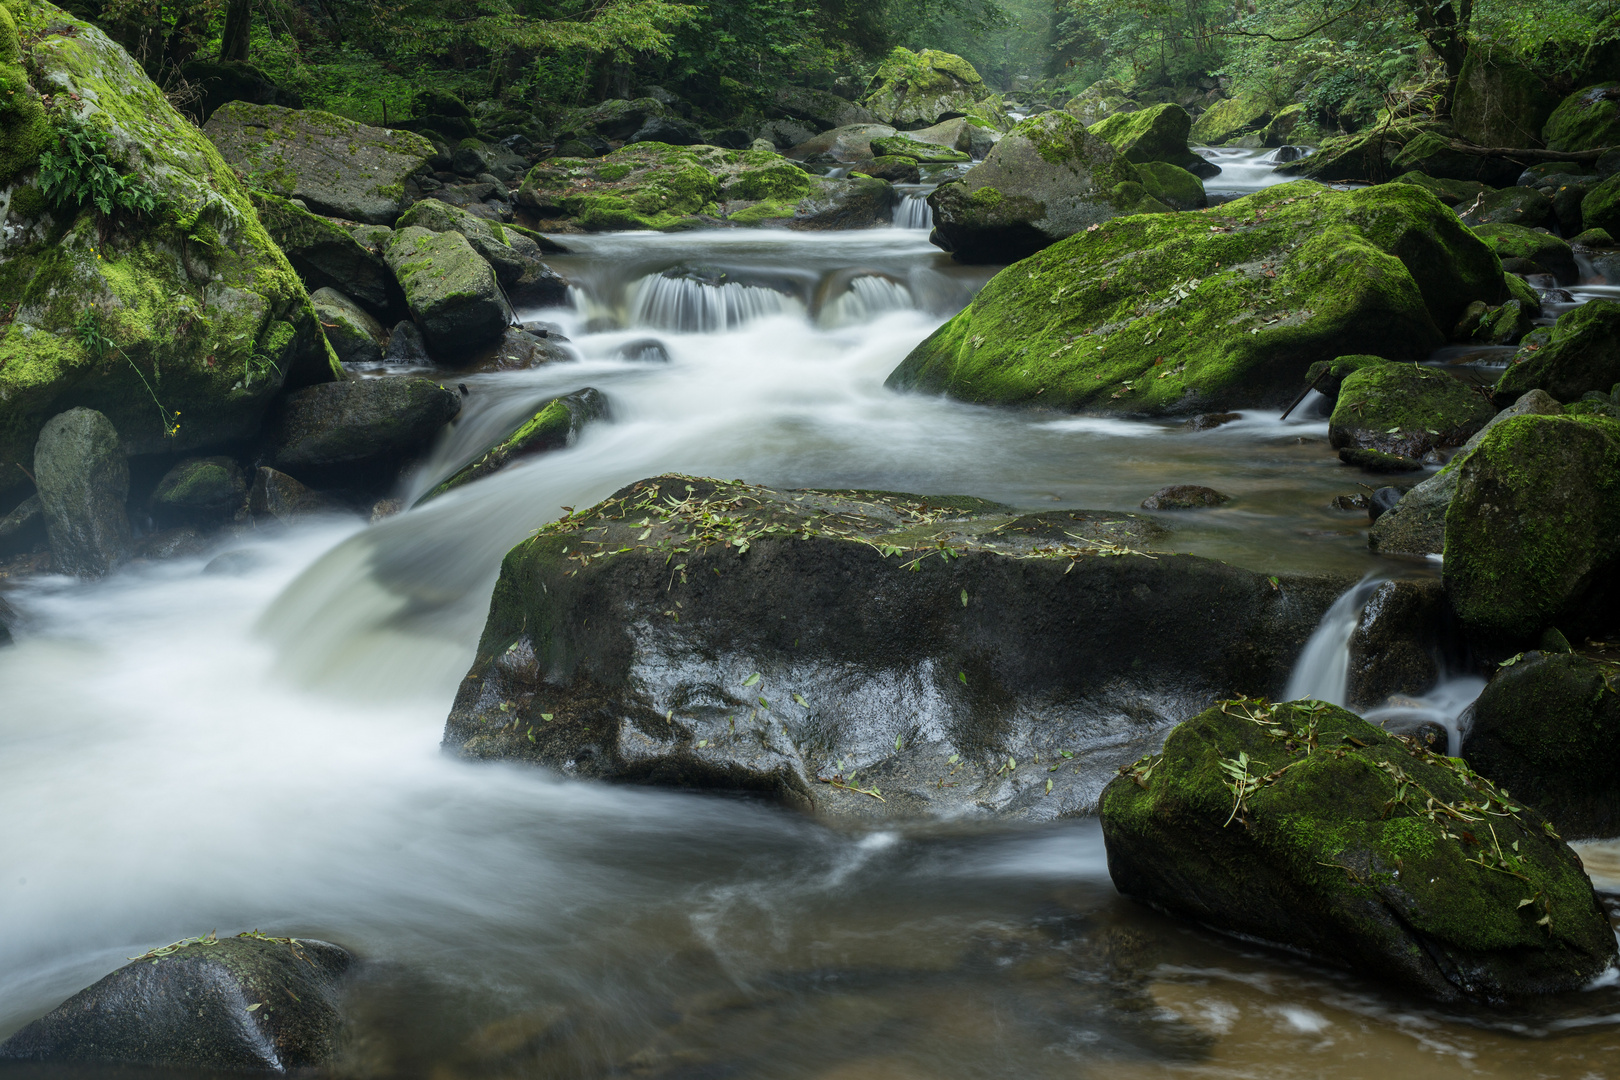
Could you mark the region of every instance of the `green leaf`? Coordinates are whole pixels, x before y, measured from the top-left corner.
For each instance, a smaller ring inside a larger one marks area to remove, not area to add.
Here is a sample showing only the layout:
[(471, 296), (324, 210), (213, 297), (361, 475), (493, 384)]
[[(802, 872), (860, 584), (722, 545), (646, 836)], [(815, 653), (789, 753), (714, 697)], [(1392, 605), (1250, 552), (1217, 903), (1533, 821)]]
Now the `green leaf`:
[(1048, 795), (1053, 791), (1053, 780), (1048, 779), (1045, 784), (1045, 793)]
[(903, 738), (901, 735), (897, 735), (895, 742), (895, 748), (897, 752), (903, 749)]
[(965, 588), (961, 590), (960, 598), (963, 607), (967, 607), (969, 603), (969, 597)]
[(801, 693), (795, 693), (792, 695), (795, 702), (802, 707), (808, 707), (808, 702)]
[(964, 672), (959, 671), (957, 676), (959, 680), (963, 685), (967, 685), (967, 678)]
[(760, 673), (756, 672), (746, 678), (742, 685), (745, 687), (751, 687), (755, 685), (759, 682), (761, 677)]

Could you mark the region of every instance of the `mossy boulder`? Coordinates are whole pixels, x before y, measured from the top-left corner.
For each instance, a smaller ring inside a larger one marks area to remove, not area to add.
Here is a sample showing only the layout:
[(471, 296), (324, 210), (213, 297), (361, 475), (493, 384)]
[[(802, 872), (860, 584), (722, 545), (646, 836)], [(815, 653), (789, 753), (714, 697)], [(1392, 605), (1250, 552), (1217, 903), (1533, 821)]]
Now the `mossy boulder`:
[(1529, 390), (1539, 388), (1566, 404), (1580, 399), (1586, 392), (1607, 392), (1620, 378), (1620, 301), (1594, 300), (1564, 313), (1553, 326), (1549, 343), (1528, 342), (1514, 357), (1496, 385), (1495, 394), (1499, 405), (1515, 399)]
[[(119, 212), (104, 220), (93, 208), (52, 208), (40, 193), (29, 171), (0, 185), (0, 297), (17, 306), (0, 327), (0, 493), (27, 482), (25, 472), (43, 423), (74, 405), (93, 408), (109, 418), (129, 454), (178, 453), (256, 435), (265, 410), (280, 389), (340, 376), (299, 277), (266, 231), (244, 190), (210, 141), (172, 108), (136, 62), (99, 30), (44, 2), (28, 2), (6, 8), (29, 44), (27, 62), (38, 90), (52, 94), (59, 120), (73, 119), (105, 135), (111, 158), (143, 181), (161, 199), (159, 208), (143, 218)], [(0, 38), (16, 56), (17, 31), (5, 31)], [(8, 134), (0, 154), (14, 150)]]
[(138, 958), (79, 993), (0, 1044), (0, 1060), (143, 1066), (191, 1072), (282, 1073), (328, 1065), (337, 1056), (341, 1029), (340, 982), (354, 960), (346, 950), (322, 941), (270, 937), (254, 933), (218, 940), (212, 933), (170, 945)]
[(950, 394), (963, 400), (1142, 415), (1171, 415), (1285, 405), (1298, 393), (1310, 364), (1353, 352), (1415, 361), (1432, 353), (1472, 299), (1500, 302), (1507, 294), (1497, 258), (1431, 194), (1403, 184), (1340, 193), (1306, 181), (1276, 186), (1199, 215), (1146, 215), (1113, 219), (1060, 242), (993, 277), (969, 306), (918, 346), (889, 377), (890, 386)]
[(1446, 513), (1444, 580), (1448, 596), (1467, 629), (1507, 643), (1532, 641), (1551, 624), (1574, 633), (1599, 632), (1614, 624), (1620, 599), (1620, 422), (1597, 416), (1517, 416), (1495, 426), (1457, 467), (1457, 488)]
[(227, 517), (245, 504), (248, 487), (241, 468), (235, 459), (225, 456), (183, 458), (165, 473), (149, 500), (153, 515), (164, 524), (215, 520)]
[(460, 395), (428, 379), (413, 377), (389, 377), (355, 380), (307, 388), (290, 395), (279, 407), (266, 439), (266, 463), (311, 485), (340, 483), (367, 486), (387, 485), (404, 461), (423, 450), (444, 425), (460, 413)]
[(411, 207), (395, 224), (396, 229), (419, 227), (434, 232), (455, 232), (463, 236), (477, 253), (489, 263), (511, 302), (516, 305), (535, 306), (557, 305), (566, 301), (567, 283), (543, 262), (539, 245), (517, 229), (503, 226), (436, 199), (424, 199)]
[(43, 427), (32, 457), (31, 470), (42, 506), (54, 572), (92, 579), (104, 577), (131, 557), (131, 528), (126, 509), (129, 486), (129, 470), (126, 456), (119, 444), (119, 434), (107, 418), (95, 410), (77, 407), (52, 417)]
[(1611, 233), (1620, 232), (1620, 174), (1616, 174), (1598, 184), (1585, 193), (1580, 202), (1580, 219), (1584, 229), (1596, 229)]
[(1136, 169), (1068, 113), (1048, 112), (1019, 123), (985, 158), (962, 178), (940, 185), (929, 197), (935, 220), (935, 241), (964, 263), (1011, 262), (1121, 214), (1137, 212), (1147, 195)]
[(1523, 168), (1522, 164), (1505, 157), (1482, 156), (1457, 149), (1453, 144), (1455, 133), (1445, 122), (1424, 118), (1400, 118), (1386, 125), (1380, 122), (1355, 133), (1324, 140), (1315, 154), (1277, 167), (1280, 173), (1326, 181), (1378, 182), (1413, 171), (1441, 179), (1478, 182), (1490, 187), (1512, 186)]
[(818, 130), (827, 130), (850, 125), (878, 122), (878, 117), (865, 107), (828, 91), (802, 86), (783, 86), (776, 90), (771, 112), (780, 118), (798, 120), (811, 124)]
[(512, 322), (512, 312), (491, 267), (459, 232), (432, 232), (418, 226), (395, 231), (389, 240), (384, 254), (405, 295), (406, 302), (435, 359), (456, 360), (495, 342)]
[(6, 6), (0, 5), (0, 188), (9, 185), (20, 174), (33, 168), (40, 154), (54, 140), (38, 88), (31, 84), (24, 64), (16, 21)]
[(603, 139), (617, 141), (628, 139), (650, 119), (667, 117), (671, 115), (669, 108), (654, 98), (611, 99), (589, 106), (566, 111), (559, 116), (554, 127), (559, 140), (580, 136), (593, 135)]
[(1416, 171), (1403, 173), (1388, 182), (1411, 184), (1428, 190), (1449, 207), (1465, 206), (1472, 203), (1490, 189), (1477, 181), (1458, 181), (1432, 177)]
[(1116, 113), (1132, 111), (1140, 106), (1129, 95), (1126, 88), (1115, 79), (1105, 78), (1087, 87), (1064, 104), (1062, 110), (1074, 116), (1088, 127)]
[(501, 441), (475, 460), (465, 465), (422, 498), (423, 502), (490, 475), (517, 461), (549, 451), (564, 448), (576, 442), (586, 425), (608, 415), (607, 397), (594, 388), (586, 388), (548, 400), (530, 417)]
[(1440, 369), (1410, 364), (1387, 363), (1362, 367), (1344, 379), (1329, 424), (1329, 442), (1334, 449), (1353, 448), (1373, 449), (1410, 458), (1421, 458), (1429, 451), (1463, 444), (1496, 414), (1490, 400)]
[(1540, 390), (1533, 390), (1499, 413), (1466, 442), (1445, 468), (1405, 492), (1395, 506), (1382, 513), (1369, 529), (1369, 546), (1373, 551), (1389, 554), (1431, 554), (1444, 552), (1446, 512), (1457, 489), (1458, 467), (1494, 427), (1515, 416), (1530, 415), (1563, 415), (1563, 406)]
[(977, 118), (1002, 131), (1009, 125), (999, 97), (992, 92), (972, 65), (960, 56), (930, 49), (915, 53), (905, 48), (895, 48), (880, 65), (870, 84), (863, 106), (882, 121), (902, 130), (929, 127), (943, 120), (961, 116)]
[(409, 202), (406, 185), (436, 154), (429, 140), (408, 131), (370, 127), (319, 110), (293, 110), (271, 105), (230, 102), (218, 109), (203, 128), (232, 167), (245, 176), (250, 185), (290, 199), (301, 199), (313, 212), (370, 224), (390, 224)]
[(1111, 876), (1121, 892), (1187, 919), (1247, 939), (1268, 942), (1441, 999), (1497, 1001), (1582, 988), (1615, 961), (1615, 938), (1579, 859), (1537, 811), (1516, 801), (1462, 763), (1388, 734), (1350, 713), (1322, 702), (1267, 703), (1250, 700), (1220, 704), (1177, 726), (1158, 753), (1123, 771), (1102, 794), (1100, 813)]
[(957, 163), (971, 160), (969, 153), (947, 146), (918, 141), (905, 135), (871, 139), (871, 145), (874, 155), (908, 157), (920, 163)]
[(1005, 815), (1036, 820), (1088, 813), (1105, 777), (1152, 746), (1173, 717), (1203, 708), (1227, 686), (1281, 686), (1299, 649), (1345, 580), (1262, 575), (1192, 556), (1126, 554), (1151, 547), (1165, 530), (1144, 515), (1073, 510), (1026, 516), (980, 499), (865, 491), (782, 491), (739, 483), (667, 475), (631, 485), (609, 500), (547, 526), (507, 554), (477, 654), (447, 722), (444, 746), (461, 757), (538, 763), (577, 777), (679, 787), (750, 791), (834, 817)]
[(1000, 132), (985, 126), (983, 122), (972, 118), (960, 117), (944, 121), (927, 128), (908, 131), (905, 136), (916, 141), (954, 149), (968, 154), (974, 159), (982, 159), (1002, 136)]
[(917, 160), (909, 157), (895, 157), (881, 156), (860, 164), (859, 171), (874, 178), (894, 183), (917, 183), (920, 179), (920, 171)]
[(1264, 95), (1253, 92), (1241, 92), (1235, 96), (1219, 100), (1210, 105), (1191, 125), (1189, 135), (1192, 142), (1207, 145), (1224, 145), (1247, 134), (1257, 132), (1271, 121), (1275, 108), (1272, 102)]
[(365, 363), (382, 361), (387, 334), (382, 324), (348, 296), (332, 288), (322, 288), (311, 294), (311, 300), (329, 342), (342, 363)]
[(1533, 148), (1542, 145), (1542, 129), (1560, 100), (1532, 69), (1504, 56), (1493, 55), (1486, 46), (1469, 49), (1456, 83), (1451, 111), (1453, 126), (1460, 137), (1480, 146), (1494, 148)]
[(1542, 137), (1549, 150), (1572, 152), (1610, 147), (1620, 147), (1620, 100), (1611, 95), (1620, 90), (1620, 82), (1607, 82), (1582, 89), (1565, 97), (1548, 118), (1542, 129)]
[(1153, 162), (1168, 163), (1201, 177), (1219, 174), (1219, 168), (1188, 149), (1188, 140), (1192, 121), (1185, 109), (1173, 102), (1130, 113), (1118, 113), (1096, 123), (1088, 129), (1092, 135), (1110, 144), (1125, 160), (1137, 165)]
[(1532, 651), (1499, 668), (1472, 707), (1472, 722), (1461, 751), (1472, 767), (1547, 815), (1566, 838), (1612, 837), (1620, 833), (1620, 665), (1566, 651)]
[(1572, 283), (1578, 278), (1578, 270), (1570, 245), (1559, 237), (1546, 232), (1511, 224), (1483, 224), (1474, 226), (1473, 232), (1491, 248), (1501, 260), (1521, 260), (1557, 277), (1563, 283)]
[(871, 158), (876, 155), (871, 146), (871, 139), (895, 136), (899, 131), (888, 124), (858, 124), (832, 129), (792, 146), (786, 156), (796, 160), (803, 160), (825, 154), (840, 162), (857, 163)]
[(1472, 202), (1461, 216), (1464, 223), (1473, 226), (1497, 224), (1512, 225), (1532, 230), (1547, 226), (1554, 221), (1553, 205), (1550, 199), (1537, 190), (1529, 187), (1515, 187), (1487, 192)]
[(1156, 161), (1140, 163), (1135, 166), (1140, 182), (1150, 197), (1178, 212), (1207, 208), (1208, 196), (1202, 180), (1196, 175), (1174, 164)]
[(283, 251), (305, 285), (312, 293), (323, 288), (336, 289), (359, 301), (379, 315), (387, 312), (395, 296), (394, 279), (380, 255), (357, 242), (347, 229), (328, 219), (311, 213), (288, 200), (263, 192), (254, 192), (253, 201), (265, 228)]
[[(709, 146), (675, 147), (654, 143), (637, 143), (597, 159), (553, 159), (539, 163), (527, 176), (517, 198), (540, 218), (587, 231), (643, 229), (674, 232), (720, 222), (746, 226), (775, 224), (802, 227), (827, 227), (829, 207), (862, 200), (873, 191), (892, 193), (886, 183), (873, 179), (836, 179), (812, 176), (782, 156), (764, 149), (730, 150)], [(874, 224), (870, 214), (856, 224)]]

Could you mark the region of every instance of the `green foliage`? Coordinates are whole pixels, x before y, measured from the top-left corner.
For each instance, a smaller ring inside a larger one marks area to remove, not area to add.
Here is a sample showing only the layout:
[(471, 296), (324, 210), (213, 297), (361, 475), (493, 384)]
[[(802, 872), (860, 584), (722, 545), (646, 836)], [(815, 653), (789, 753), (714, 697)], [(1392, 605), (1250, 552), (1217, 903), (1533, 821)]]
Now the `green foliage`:
[(150, 382), (128, 354), (114, 342), (103, 325), (101, 312), (93, 301), (80, 315), (74, 326), (74, 337), (88, 357), (98, 364), (115, 353), (125, 360), (143, 384), (158, 410), (165, 436), (171, 438), (177, 436), (180, 430), (179, 411), (170, 411), (159, 400)]
[(74, 118), (56, 123), (59, 138), (57, 149), (44, 151), (40, 157), (40, 185), (47, 199), (57, 208), (75, 211), (87, 203), (92, 204), (105, 219), (120, 213), (143, 218), (158, 210), (159, 196), (140, 176), (125, 172), (112, 157), (107, 134)]

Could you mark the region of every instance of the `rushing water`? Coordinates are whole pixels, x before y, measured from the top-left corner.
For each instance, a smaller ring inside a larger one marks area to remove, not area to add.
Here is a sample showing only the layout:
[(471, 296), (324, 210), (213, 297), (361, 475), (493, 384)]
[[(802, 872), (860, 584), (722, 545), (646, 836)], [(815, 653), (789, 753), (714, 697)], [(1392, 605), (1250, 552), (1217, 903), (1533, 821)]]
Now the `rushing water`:
[[(207, 556), (138, 566), (99, 584), (40, 579), (6, 593), (25, 618), (17, 646), (0, 652), (0, 928), (0, 1036), (142, 951), (195, 932), (254, 929), (334, 939), (373, 961), (353, 992), (350, 1073), (383, 1076), (684, 1077), (1299, 1076), (1601, 1075), (1620, 1041), (1620, 995), (1604, 988), (1509, 1013), (1439, 1009), (1364, 982), (1160, 918), (1114, 893), (1094, 821), (1033, 828), (991, 822), (847, 832), (755, 802), (562, 781), (534, 769), (462, 764), (438, 753), (442, 723), (476, 641), (501, 554), (538, 525), (642, 477), (673, 469), (770, 483), (972, 493), (1036, 510), (1061, 506), (1129, 510), (1164, 483), (1207, 483), (1235, 497), (1222, 509), (1174, 515), (1168, 545), (1273, 572), (1368, 572), (1363, 517), (1329, 506), (1364, 479), (1338, 463), (1309, 404), (1287, 423), (1259, 413), (1202, 433), (1164, 424), (982, 409), (883, 389), (887, 372), (985, 279), (930, 249), (920, 229), (850, 234), (731, 233), (581, 237), (557, 264), (577, 285), (574, 310), (537, 313), (565, 328), (579, 359), (523, 373), (445, 377), (468, 386), (467, 409), (400, 493), (409, 501), (473, 456), (548, 396), (592, 385), (607, 394), (612, 414), (575, 444), (373, 526), (340, 519), (220, 541), (253, 553), (230, 574), (206, 572)], [(1604, 887), (1620, 890), (1620, 852), (1600, 845), (1584, 851)], [(1333, 625), (1345, 641), (1359, 608), (1349, 599)]]

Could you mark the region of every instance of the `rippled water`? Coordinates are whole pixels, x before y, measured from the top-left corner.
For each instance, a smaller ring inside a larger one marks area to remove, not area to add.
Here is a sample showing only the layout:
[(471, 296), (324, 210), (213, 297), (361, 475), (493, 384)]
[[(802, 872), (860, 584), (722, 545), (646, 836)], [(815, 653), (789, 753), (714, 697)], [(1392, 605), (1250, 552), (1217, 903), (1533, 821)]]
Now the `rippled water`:
[[(1159, 918), (1114, 893), (1093, 821), (843, 831), (755, 802), (559, 781), (537, 770), (461, 764), (438, 753), (444, 716), (476, 642), (501, 554), (538, 525), (638, 478), (673, 469), (771, 483), (977, 494), (1027, 508), (1131, 509), (1164, 483), (1207, 483), (1234, 496), (1223, 509), (1175, 515), (1169, 546), (1273, 571), (1368, 572), (1363, 516), (1329, 507), (1365, 479), (1336, 462), (1321, 417), (1249, 415), (1216, 429), (982, 409), (883, 389), (887, 372), (984, 280), (928, 247), (920, 230), (848, 234), (731, 233), (574, 238), (559, 267), (577, 283), (578, 309), (540, 313), (568, 331), (580, 359), (524, 373), (466, 376), (467, 410), (402, 492), (409, 500), (471, 458), (547, 397), (591, 384), (607, 394), (612, 414), (575, 444), (372, 527), (342, 519), (221, 542), (257, 553), (257, 566), (234, 577), (203, 573), (205, 557), (139, 566), (97, 585), (46, 578), (6, 594), (25, 617), (17, 647), (0, 652), (0, 1036), (143, 950), (216, 927), (331, 938), (374, 962), (353, 993), (350, 1073), (386, 1076), (682, 1077), (1289, 1076), (1602, 1075), (1616, 1048), (1620, 997), (1605, 988), (1510, 1013), (1440, 1010), (1350, 978)], [(650, 283), (703, 280), (769, 291), (782, 306), (704, 322), (684, 321), (711, 298), (667, 286), (658, 306), (642, 302)], [(622, 359), (624, 346), (653, 336), (667, 348), (669, 363)], [(1620, 855), (1602, 844), (1583, 851), (1613, 889)]]

